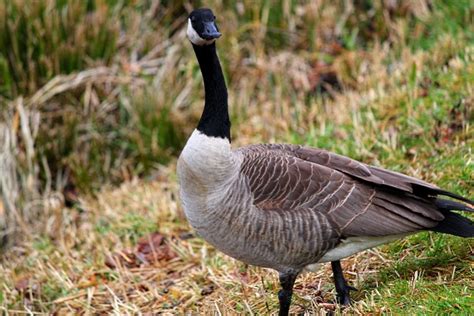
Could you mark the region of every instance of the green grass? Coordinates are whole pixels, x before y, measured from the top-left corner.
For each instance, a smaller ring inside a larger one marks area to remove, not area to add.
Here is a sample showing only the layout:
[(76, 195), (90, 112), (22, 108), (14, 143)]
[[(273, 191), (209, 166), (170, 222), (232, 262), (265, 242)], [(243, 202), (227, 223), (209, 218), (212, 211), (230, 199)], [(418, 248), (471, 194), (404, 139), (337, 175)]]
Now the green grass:
[(378, 290), (382, 296), (389, 297), (394, 297), (383, 301), (375, 301), (381, 305), (390, 306), (392, 314), (404, 314), (419, 315), (434, 314), (438, 315), (443, 314), (456, 314), (467, 315), (472, 312), (472, 297), (470, 297), (472, 289), (468, 286), (462, 285), (454, 285), (446, 286), (433, 284), (432, 280), (424, 281), (418, 281), (414, 289), (410, 281), (405, 280), (394, 281), (382, 286)]
[[(79, 2), (69, 1), (1, 1), (0, 6), (0, 14), (2, 22), (0, 26), (0, 62), (2, 69), (1, 93), (9, 99), (20, 95), (33, 93), (56, 75), (69, 73), (86, 68), (89, 61), (97, 60), (102, 63), (109, 63), (115, 54), (120, 30), (116, 20), (119, 16), (106, 17), (113, 11), (114, 7), (109, 11), (107, 7), (94, 5), (99, 1), (83, 1)], [(86, 27), (88, 21), (94, 21), (95, 27)]]

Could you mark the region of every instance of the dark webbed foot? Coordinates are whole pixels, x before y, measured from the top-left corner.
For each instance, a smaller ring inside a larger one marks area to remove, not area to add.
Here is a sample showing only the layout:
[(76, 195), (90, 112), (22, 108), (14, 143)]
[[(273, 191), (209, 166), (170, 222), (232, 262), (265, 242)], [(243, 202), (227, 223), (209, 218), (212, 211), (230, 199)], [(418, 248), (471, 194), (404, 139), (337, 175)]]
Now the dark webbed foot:
[(337, 293), (337, 303), (344, 305), (351, 305), (350, 292), (352, 290), (356, 291), (357, 289), (347, 284), (346, 280), (344, 278), (341, 265), (339, 260), (337, 261), (332, 261), (331, 264), (333, 272), (336, 291)]
[(279, 275), (280, 280), (280, 284), (282, 288), (279, 292), (278, 295), (280, 305), (279, 316), (289, 316), (289, 309), (291, 304), (291, 300), (293, 291), (293, 286), (297, 276), (298, 272), (290, 270)]
[(357, 291), (357, 289), (351, 286), (346, 284), (343, 289), (336, 289), (337, 293), (337, 303), (342, 305), (347, 306), (351, 304), (352, 302), (350, 296), (350, 290)]

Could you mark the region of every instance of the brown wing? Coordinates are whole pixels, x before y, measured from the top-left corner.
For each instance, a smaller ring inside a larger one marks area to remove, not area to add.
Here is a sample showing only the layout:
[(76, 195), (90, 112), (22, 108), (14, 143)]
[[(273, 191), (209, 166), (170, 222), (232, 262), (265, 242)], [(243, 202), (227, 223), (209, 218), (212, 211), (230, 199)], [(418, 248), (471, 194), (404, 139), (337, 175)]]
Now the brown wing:
[(417, 195), (418, 191), (436, 192), (440, 191), (437, 187), (422, 181), (400, 174), (369, 166), (347, 158), (324, 151), (304, 147), (288, 145), (257, 145), (243, 148), (239, 150), (244, 156), (241, 173), (246, 176), (257, 207), (263, 210), (286, 212), (296, 211), (302, 207), (326, 214), (327, 218), (342, 236), (382, 236), (412, 232), (436, 226), (444, 217), (434, 204), (434, 199), (428, 195)]
[(283, 144), (262, 144), (241, 148), (246, 151), (248, 150), (260, 152), (265, 151), (277, 152), (299, 158), (303, 160), (315, 163), (341, 172), (353, 178), (389, 189), (393, 189), (411, 193), (423, 197), (434, 197), (437, 195), (445, 195), (474, 205), (474, 201), (468, 199), (448, 191), (443, 190), (434, 185), (418, 179), (396, 172), (368, 165), (338, 154), (319, 149), (297, 145)]

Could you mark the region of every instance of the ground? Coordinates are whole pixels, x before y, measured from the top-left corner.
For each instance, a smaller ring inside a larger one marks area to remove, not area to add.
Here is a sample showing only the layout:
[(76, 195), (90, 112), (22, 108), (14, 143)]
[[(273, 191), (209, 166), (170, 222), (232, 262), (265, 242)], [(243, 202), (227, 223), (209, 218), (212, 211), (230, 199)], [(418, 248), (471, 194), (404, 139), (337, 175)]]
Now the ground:
[[(1, 269), (3, 287), (2, 304), (10, 313), (30, 311), (66, 314), (86, 313), (90, 314), (105, 313), (130, 314), (160, 312), (167, 314), (181, 314), (190, 312), (231, 314), (236, 313), (259, 314), (274, 314), (278, 308), (277, 294), (279, 287), (277, 274), (270, 270), (248, 266), (221, 253), (195, 235), (187, 224), (177, 200), (177, 188), (174, 178), (174, 170), (163, 170), (159, 178), (149, 182), (138, 181), (125, 184), (117, 189), (104, 190), (97, 199), (82, 201), (76, 209), (57, 209), (56, 219), (62, 223), (61, 228), (53, 221), (51, 230), (59, 229), (54, 238), (47, 236), (37, 236), (31, 242), (14, 247), (4, 260)], [(302, 274), (295, 283), (295, 294), (291, 312), (311, 314), (336, 310), (346, 313), (369, 314), (391, 313), (398, 314), (441, 314), (450, 313), (469, 314), (473, 305), (472, 291), (474, 286), (472, 271), (473, 242), (432, 233), (422, 233), (377, 249), (365, 251), (342, 261), (346, 277), (359, 291), (353, 292), (354, 305), (341, 311), (334, 303), (335, 296), (330, 265), (323, 264), (319, 271)]]

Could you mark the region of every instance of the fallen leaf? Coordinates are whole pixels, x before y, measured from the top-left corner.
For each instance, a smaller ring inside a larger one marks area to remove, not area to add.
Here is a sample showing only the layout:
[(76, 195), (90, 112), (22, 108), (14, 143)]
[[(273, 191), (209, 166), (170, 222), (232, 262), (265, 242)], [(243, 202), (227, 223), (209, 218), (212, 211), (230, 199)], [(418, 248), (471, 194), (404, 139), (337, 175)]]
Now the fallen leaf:
[(143, 237), (138, 241), (134, 250), (124, 250), (116, 253), (110, 256), (107, 256), (105, 260), (105, 265), (114, 270), (118, 265), (122, 265), (127, 268), (133, 268), (152, 264), (161, 261), (168, 261), (178, 256), (176, 254), (167, 243), (166, 245), (164, 236), (157, 232), (155, 232)]
[(138, 241), (137, 250), (139, 252), (145, 254), (149, 253), (154, 249), (156, 249), (163, 244), (164, 238), (161, 234), (155, 232), (147, 236), (143, 237)]
[(164, 260), (169, 261), (177, 256), (165, 242), (164, 236), (156, 232), (151, 234), (140, 239), (138, 242), (135, 253), (142, 261), (146, 261), (146, 263), (151, 263)]
[(20, 279), (16, 281), (15, 285), (15, 289), (20, 292), (23, 292), (27, 290), (30, 286), (30, 279), (32, 279), (28, 276), (24, 276), (26, 277), (21, 277)]

